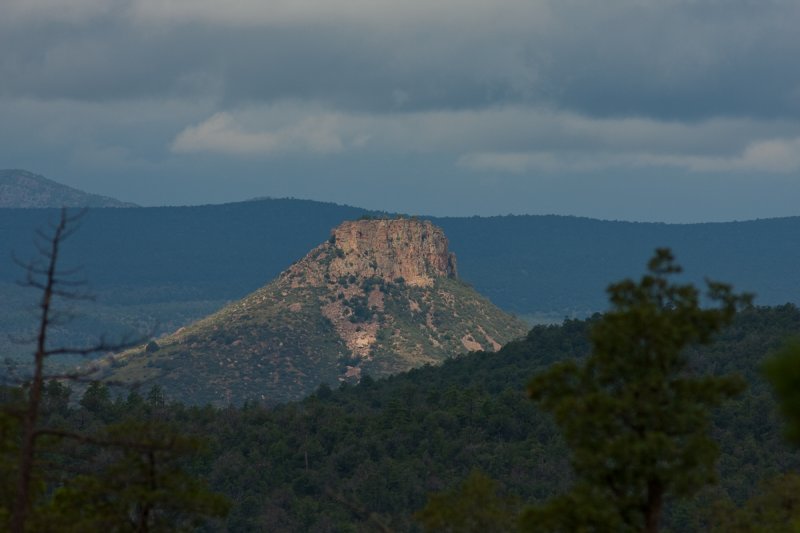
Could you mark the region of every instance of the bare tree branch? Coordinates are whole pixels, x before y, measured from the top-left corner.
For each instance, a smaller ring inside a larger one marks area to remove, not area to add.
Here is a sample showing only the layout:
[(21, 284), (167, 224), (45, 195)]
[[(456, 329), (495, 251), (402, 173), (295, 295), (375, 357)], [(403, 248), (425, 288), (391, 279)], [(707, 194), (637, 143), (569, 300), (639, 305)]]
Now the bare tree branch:
[[(56, 429), (38, 427), (45, 381), (54, 377), (46, 374), (44, 367), (45, 361), (52, 357), (65, 355), (84, 356), (121, 350), (137, 343), (128, 341), (109, 343), (102, 337), (98, 343), (81, 347), (60, 346), (51, 348), (48, 344), (50, 328), (70, 315), (54, 308), (55, 300), (59, 298), (72, 301), (90, 299), (88, 295), (73, 289), (87, 285), (84, 281), (69, 279), (80, 269), (61, 269), (58, 264), (61, 246), (79, 227), (78, 222), (87, 210), (72, 214), (63, 208), (57, 221), (49, 225), (49, 232), (37, 231), (34, 243), (39, 253), (39, 257), (27, 262), (20, 261), (15, 256), (13, 261), (25, 269), (26, 279), (21, 285), (41, 291), (41, 297), (38, 304), (39, 316), (36, 334), (31, 340), (35, 343), (35, 348), (32, 374), (25, 382), (24, 407), (18, 410), (22, 428), (18, 477), (11, 515), (10, 528), (13, 533), (24, 533), (32, 502), (31, 493), (33, 467), (35, 462), (37, 439), (44, 435), (66, 438), (76, 438), (84, 442), (99, 441), (94, 437), (84, 436)], [(103, 365), (95, 364), (87, 368), (59, 376), (64, 380), (79, 380), (97, 372)], [(15, 406), (5, 406), (11, 411), (15, 410)]]

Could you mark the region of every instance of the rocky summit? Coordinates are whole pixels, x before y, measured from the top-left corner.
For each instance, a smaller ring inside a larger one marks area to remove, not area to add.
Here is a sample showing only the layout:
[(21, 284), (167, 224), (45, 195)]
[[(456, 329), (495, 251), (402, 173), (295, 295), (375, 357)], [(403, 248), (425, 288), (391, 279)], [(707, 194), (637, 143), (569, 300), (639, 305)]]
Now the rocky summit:
[(250, 399), (274, 403), (303, 398), (322, 384), (357, 383), (366, 375), (381, 377), (426, 364), (435, 364), (460, 353), (478, 350), (495, 351), (504, 343), (526, 333), (526, 324), (500, 310), (457, 277), (456, 256), (449, 251), (444, 231), (427, 221), (400, 218), (396, 219), (373, 219), (345, 222), (333, 230), (329, 240), (315, 248), (264, 287), (212, 315), (170, 335), (116, 356), (107, 373), (111, 379), (147, 386), (158, 383), (169, 396), (191, 403), (235, 404)]

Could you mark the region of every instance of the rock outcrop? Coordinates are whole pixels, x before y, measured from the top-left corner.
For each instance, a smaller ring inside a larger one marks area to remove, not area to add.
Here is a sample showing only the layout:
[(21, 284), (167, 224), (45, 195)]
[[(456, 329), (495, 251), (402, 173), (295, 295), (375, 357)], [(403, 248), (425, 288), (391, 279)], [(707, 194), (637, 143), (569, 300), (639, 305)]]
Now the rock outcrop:
[(155, 352), (140, 348), (117, 356), (112, 375), (116, 380), (160, 383), (167, 391), (187, 402), (235, 403), (249, 398), (270, 401), (296, 400), (313, 391), (321, 383), (358, 382), (363, 375), (383, 376), (426, 364), (435, 364), (461, 352), (477, 350), (495, 351), (502, 344), (525, 333), (525, 324), (501, 311), (457, 278), (456, 261), (442, 230), (427, 221), (412, 219), (371, 219), (343, 223), (332, 231), (331, 238), (284, 271), (276, 280), (247, 297), (170, 336), (158, 340), (159, 349)]
[(448, 242), (442, 229), (427, 221), (419, 221), (415, 219), (379, 219), (346, 222), (332, 231), (331, 244), (342, 252), (332, 260), (329, 270), (332, 276), (355, 276), (378, 277), (389, 283), (402, 278), (406, 284), (413, 286), (430, 286), (437, 277), (457, 277), (455, 254), (448, 251)]

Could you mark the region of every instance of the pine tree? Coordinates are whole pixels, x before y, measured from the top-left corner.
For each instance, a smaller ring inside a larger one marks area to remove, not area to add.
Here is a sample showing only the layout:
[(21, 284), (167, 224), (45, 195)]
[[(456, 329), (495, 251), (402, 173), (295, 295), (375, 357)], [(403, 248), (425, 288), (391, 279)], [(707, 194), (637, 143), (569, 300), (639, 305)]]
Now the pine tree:
[(673, 283), (670, 278), (682, 272), (668, 249), (658, 249), (641, 281), (625, 280), (608, 287), (612, 309), (600, 318), (591, 331), (593, 351), (583, 364), (572, 361), (559, 363), (534, 378), (529, 386), (529, 395), (555, 418), (571, 451), (576, 480), (571, 491), (524, 513), (522, 521), (524, 529), (542, 531), (657, 531), (665, 502), (670, 498), (688, 496), (715, 479), (715, 463), (719, 450), (709, 435), (711, 409), (744, 389), (744, 380), (735, 376), (694, 376), (683, 350), (691, 345), (709, 343), (718, 332), (732, 321), (739, 306), (749, 304), (749, 295), (735, 295), (729, 285), (707, 281), (709, 308), (702, 305), (700, 292), (694, 285)]

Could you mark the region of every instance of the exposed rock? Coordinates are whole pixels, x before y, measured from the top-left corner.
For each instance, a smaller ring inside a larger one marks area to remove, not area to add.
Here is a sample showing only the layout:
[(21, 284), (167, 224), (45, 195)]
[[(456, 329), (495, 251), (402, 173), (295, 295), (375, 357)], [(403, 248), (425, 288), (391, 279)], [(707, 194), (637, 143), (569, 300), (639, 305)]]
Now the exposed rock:
[(356, 382), (367, 374), (378, 377), (441, 361), (465, 351), (498, 349), (501, 344), (526, 333), (526, 325), (501, 311), (457, 278), (456, 261), (442, 230), (427, 221), (412, 219), (348, 221), (333, 230), (330, 238), (282, 273), (276, 280), (242, 300), (228, 306), (213, 315), (158, 341), (161, 349), (150, 355), (140, 348), (119, 356), (113, 378), (125, 381), (155, 381), (184, 401), (221, 403), (256, 398), (278, 401), (297, 399), (313, 391), (321, 383)]
[(401, 278), (410, 286), (430, 286), (436, 277), (457, 277), (455, 255), (448, 251), (448, 242), (443, 231), (428, 221), (421, 221), (414, 219), (379, 219), (346, 222), (333, 230), (331, 240), (336, 252), (341, 251), (331, 262), (329, 269), (331, 275), (337, 277), (355, 275), (361, 277), (376, 277), (388, 282), (395, 282)]

